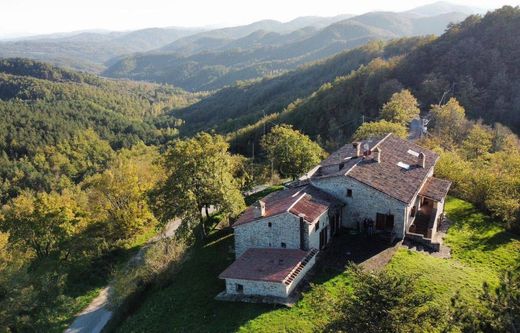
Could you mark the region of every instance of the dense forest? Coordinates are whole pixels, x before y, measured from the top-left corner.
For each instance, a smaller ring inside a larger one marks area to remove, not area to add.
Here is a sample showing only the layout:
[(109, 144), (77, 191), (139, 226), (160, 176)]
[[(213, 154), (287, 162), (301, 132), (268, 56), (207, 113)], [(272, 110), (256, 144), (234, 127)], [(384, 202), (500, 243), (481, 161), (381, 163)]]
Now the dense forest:
[[(164, 111), (190, 104), (197, 100), (200, 96), (187, 93), (171, 87), (140, 83), (110, 81), (91, 75), (61, 69), (41, 63), (20, 59), (0, 60), (0, 111), (3, 121), (0, 125), (1, 175), (2, 188), (0, 196), (1, 201), (16, 194), (22, 188), (27, 188), (51, 190), (51, 185), (40, 179), (46, 175), (37, 165), (36, 158), (44, 156), (47, 161), (54, 158), (50, 151), (67, 155), (70, 163), (75, 164), (74, 155), (84, 157), (76, 149), (87, 149), (84, 145), (90, 145), (92, 149), (107, 146), (108, 150), (128, 148), (139, 142), (150, 144), (159, 144), (168, 140), (176, 135), (180, 121), (170, 117), (163, 116)], [(96, 141), (102, 141), (102, 145), (96, 147)]]
[[(292, 123), (314, 138), (319, 136), (323, 140), (344, 143), (360, 124), (362, 114), (368, 119), (377, 117), (382, 104), (393, 93), (405, 87), (410, 88), (419, 100), (421, 109), (425, 114), (430, 106), (455, 96), (468, 111), (468, 116), (473, 119), (481, 118), (488, 123), (500, 122), (507, 125), (517, 133), (520, 129), (518, 93), (518, 57), (519, 41), (514, 32), (520, 25), (520, 8), (505, 7), (482, 17), (473, 15), (459, 24), (452, 25), (441, 37), (437, 38), (397, 41), (386, 44), (371, 44), (363, 48), (351, 51), (316, 65), (256, 83), (228, 88), (183, 110), (175, 111), (174, 115), (186, 120), (186, 127), (180, 131), (187, 134), (201, 129), (202, 124), (208, 125), (220, 132), (227, 133), (249, 125), (237, 133), (239, 151), (250, 154), (244, 147), (253, 139), (257, 140), (263, 132), (263, 121), (254, 125), (255, 119), (260, 120), (264, 113), (271, 116), (264, 121), (269, 128), (274, 123)], [(314, 78), (307, 82), (306, 75)], [(310, 94), (308, 88), (315, 88)], [(299, 83), (313, 82), (306, 85)], [(331, 76), (337, 77), (330, 81)]]
[(339, 54), (331, 58), (273, 78), (265, 78), (256, 82), (246, 82), (218, 91), (213, 95), (190, 106), (172, 113), (175, 117), (179, 117), (186, 121), (185, 125), (181, 129), (181, 134), (190, 135), (204, 129), (214, 129), (219, 132), (232, 132), (252, 123), (263, 116), (279, 112), (290, 104), (311, 94), (323, 85), (332, 81), (337, 77), (346, 75), (377, 58), (387, 59), (407, 53), (430, 40), (434, 37), (416, 37), (387, 42), (377, 41), (356, 49)]
[(82, 308), (85, 296), (91, 295), (112, 273), (114, 267), (127, 259), (132, 247), (154, 234), (157, 221), (151, 212), (145, 195), (165, 173), (157, 163), (160, 147), (177, 136), (180, 120), (164, 115), (166, 111), (193, 103), (204, 95), (190, 93), (165, 85), (107, 80), (96, 76), (58, 68), (39, 62), (17, 58), (0, 60), (0, 202), (2, 207), (0, 214), (0, 331), (37, 332), (63, 329), (63, 315), (70, 316)]

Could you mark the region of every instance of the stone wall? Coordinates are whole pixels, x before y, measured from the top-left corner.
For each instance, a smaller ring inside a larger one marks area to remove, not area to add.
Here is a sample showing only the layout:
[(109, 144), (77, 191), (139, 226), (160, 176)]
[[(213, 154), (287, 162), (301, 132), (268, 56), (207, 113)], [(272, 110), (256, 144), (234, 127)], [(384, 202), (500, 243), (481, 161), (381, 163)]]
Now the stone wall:
[(235, 253), (237, 258), (241, 256), (248, 248), (282, 248), (282, 243), (285, 243), (285, 248), (292, 249), (300, 249), (300, 221), (298, 217), (290, 213), (281, 214), (265, 218), (234, 227)]
[[(339, 176), (312, 180), (313, 185), (334, 196), (345, 203), (342, 214), (342, 225), (345, 227), (355, 229), (362, 227), (362, 222), (364, 218), (369, 218), (375, 221), (377, 213), (388, 214), (394, 215), (394, 231), (398, 239), (404, 238), (405, 234), (405, 225), (407, 222), (407, 204), (404, 203), (368, 186), (349, 177)], [(347, 197), (347, 189), (352, 189), (352, 197)]]
[[(329, 226), (329, 219), (328, 211), (327, 211), (321, 215), (318, 220), (319, 220), (319, 227), (317, 231), (315, 227), (316, 226), (316, 222), (311, 225), (310, 224), (309, 233), (309, 248), (312, 248), (319, 249), (319, 245), (320, 233), (324, 228)], [(328, 240), (330, 241), (331, 237), (330, 236), (330, 227), (329, 227), (327, 233), (328, 231)]]
[[(288, 297), (291, 293), (301, 281), (310, 269), (314, 266), (316, 259), (316, 254), (306, 265), (294, 280), (288, 285), (287, 285), (282, 282), (277, 282), (257, 281), (237, 279), (226, 279), (226, 294), (237, 294), (252, 295), (269, 296), (280, 297), (284, 298)], [(242, 285), (243, 289), (241, 293), (237, 291), (237, 284)]]
[(315, 255), (306, 265), (294, 280), (289, 285), (287, 289), (287, 296), (290, 295), (290, 294), (301, 281), (307, 273), (315, 264), (317, 255)]
[[(265, 296), (269, 296), (280, 297), (284, 298), (288, 296), (288, 286), (280, 282), (274, 282), (258, 281), (235, 279), (226, 279), (226, 293), (231, 294), (258, 295)], [(240, 294), (237, 290), (237, 286), (238, 284), (243, 286), (243, 290)]]

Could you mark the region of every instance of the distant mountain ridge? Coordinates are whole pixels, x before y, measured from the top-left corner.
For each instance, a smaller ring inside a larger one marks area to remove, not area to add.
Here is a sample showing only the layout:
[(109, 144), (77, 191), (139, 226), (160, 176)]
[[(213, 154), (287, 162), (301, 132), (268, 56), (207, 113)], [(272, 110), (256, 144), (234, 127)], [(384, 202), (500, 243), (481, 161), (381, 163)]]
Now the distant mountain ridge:
[[(470, 13), (474, 13), (478, 9), (439, 2), (400, 13), (370, 13), (353, 17), (348, 14), (331, 17), (305, 16), (286, 22), (264, 20), (241, 26), (214, 29), (173, 27), (167, 28), (153, 28), (122, 32), (93, 30), (69, 33), (60, 33), (43, 36), (32, 36), (9, 41), (0, 41), (0, 58), (22, 57), (48, 62), (54, 65), (99, 73), (105, 70), (104, 75), (125, 78), (173, 83), (192, 90), (217, 89), (235, 82), (268, 75), (275, 75), (294, 68), (303, 63), (326, 57), (343, 50), (361, 45), (373, 39), (385, 39), (418, 34), (441, 34), (447, 23), (459, 21)], [(217, 60), (230, 56), (233, 65), (220, 64)], [(199, 58), (211, 59), (209, 63), (202, 63), (190, 57), (195, 55)], [(238, 60), (232, 60), (239, 54)]]
[[(266, 76), (271, 76), (295, 69), (300, 65), (331, 56), (339, 52), (361, 46), (373, 40), (386, 40), (417, 35), (442, 34), (449, 24), (462, 21), (468, 15), (461, 13), (450, 13), (427, 17), (391, 12), (372, 12), (338, 21), (321, 29), (306, 27), (287, 33), (282, 32), (285, 28), (284, 24), (272, 22), (270, 31), (256, 28), (266, 28), (265, 22), (260, 22), (253, 25), (204, 32), (181, 38), (159, 50), (125, 57), (111, 65), (102, 74), (109, 77), (123, 78), (173, 84), (187, 90), (194, 91), (219, 89), (241, 80), (248, 80)], [(250, 34), (237, 38), (231, 36), (241, 36), (252, 30)]]
[(41, 36), (32, 36), (28, 38), (9, 41), (0, 41), (0, 58), (13, 58), (20, 57), (43, 61), (63, 67), (98, 72), (105, 68), (104, 63), (115, 57), (136, 52), (142, 52), (152, 50), (163, 46), (185, 36), (200, 32), (200, 28), (150, 28), (128, 32), (82, 32), (70, 35), (66, 34), (64, 36), (60, 34)]

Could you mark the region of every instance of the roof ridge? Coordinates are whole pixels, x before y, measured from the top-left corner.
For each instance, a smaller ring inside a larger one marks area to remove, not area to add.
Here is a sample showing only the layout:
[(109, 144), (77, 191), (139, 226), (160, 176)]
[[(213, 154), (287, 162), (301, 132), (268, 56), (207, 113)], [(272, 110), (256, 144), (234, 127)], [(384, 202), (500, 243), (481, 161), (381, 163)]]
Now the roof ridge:
[[(392, 132), (391, 132), (386, 135), (386, 136), (381, 139), (372, 147), (369, 149), (371, 150), (375, 148), (379, 145), (390, 136), (392, 135)], [(343, 175), (346, 176), (362, 161), (364, 160), (364, 158), (360, 158), (353, 166), (346, 171)]]
[(287, 209), (286, 212), (290, 212), (291, 209), (306, 195), (308, 194), (306, 193), (308, 192), (304, 191), (303, 192), (298, 199), (293, 202)]

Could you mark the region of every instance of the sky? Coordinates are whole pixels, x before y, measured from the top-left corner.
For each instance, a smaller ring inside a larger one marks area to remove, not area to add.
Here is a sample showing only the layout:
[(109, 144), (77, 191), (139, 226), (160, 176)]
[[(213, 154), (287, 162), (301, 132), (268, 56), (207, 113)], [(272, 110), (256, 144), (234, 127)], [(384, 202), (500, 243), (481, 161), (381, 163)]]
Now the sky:
[[(95, 29), (114, 30), (131, 30), (150, 27), (183, 26), (189, 27), (200, 26), (230, 26), (250, 23), (262, 19), (273, 19), (281, 21), (287, 21), (300, 16), (333, 16), (341, 14), (359, 14), (376, 10), (401, 11), (434, 2), (433, 0), (294, 0), (148, 0), (0, 0), (0, 36), (28, 34), (41, 34)], [(513, 5), (520, 5), (520, 0), (456, 0), (449, 2), (489, 9), (496, 8), (506, 4)]]

